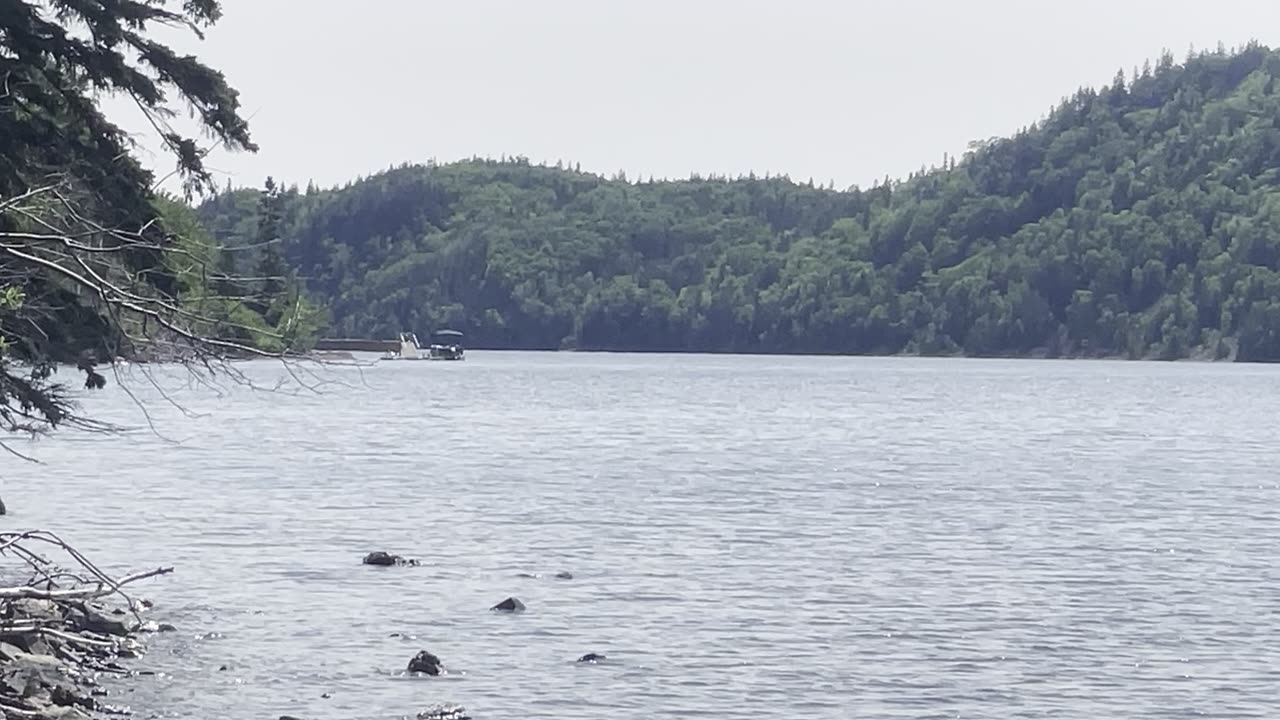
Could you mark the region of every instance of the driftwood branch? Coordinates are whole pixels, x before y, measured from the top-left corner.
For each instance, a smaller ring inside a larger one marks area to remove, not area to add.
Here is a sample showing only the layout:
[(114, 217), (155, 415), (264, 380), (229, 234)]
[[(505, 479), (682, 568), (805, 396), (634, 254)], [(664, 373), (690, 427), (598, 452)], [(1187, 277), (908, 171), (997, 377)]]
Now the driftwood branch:
[[(0, 682), (0, 717), (41, 718), (59, 716), (69, 706), (94, 707), (91, 695), (76, 679), (87, 674), (128, 672), (117, 663), (119, 657), (134, 656), (144, 648), (133, 638), (137, 633), (158, 630), (158, 625), (145, 626), (137, 616), (138, 605), (122, 589), (140, 581), (172, 572), (172, 568), (164, 567), (113, 577), (56, 534), (40, 530), (0, 533), (0, 558), (15, 561), (32, 572), (25, 584), (0, 588), (0, 635), (9, 643), (0, 659), (0, 669), (7, 673), (13, 668), (29, 677), (26, 685)], [(96, 601), (115, 594), (128, 602), (138, 623), (127, 622), (119, 611), (112, 613)], [(32, 678), (42, 692), (30, 692)]]
[(0, 588), (0, 600), (10, 600), (23, 598), (53, 600), (74, 600), (93, 599), (119, 593), (121, 586), (134, 581), (173, 572), (173, 568), (169, 567), (132, 575), (117, 582), (113, 585), (98, 583), (85, 587), (79, 587), (56, 590), (47, 590), (29, 586), (23, 586)]

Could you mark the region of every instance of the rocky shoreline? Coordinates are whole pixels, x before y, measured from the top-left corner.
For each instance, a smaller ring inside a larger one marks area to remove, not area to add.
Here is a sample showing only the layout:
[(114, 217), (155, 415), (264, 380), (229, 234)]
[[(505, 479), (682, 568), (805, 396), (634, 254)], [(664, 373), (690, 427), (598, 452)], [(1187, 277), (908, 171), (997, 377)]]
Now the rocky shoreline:
[[(146, 651), (145, 635), (175, 631), (175, 626), (144, 619), (153, 603), (129, 595), (125, 587), (141, 580), (173, 572), (173, 568), (160, 568), (115, 579), (105, 574), (87, 558), (52, 533), (37, 530), (19, 533), (0, 531), (0, 554), (5, 561), (0, 570), (5, 578), (26, 577), (16, 585), (0, 586), (0, 720), (80, 720), (133, 714), (127, 705), (112, 702), (113, 692), (103, 680), (138, 675), (126, 666), (128, 660), (140, 657)], [(456, 705), (437, 705), (415, 715), (418, 720), (471, 720), (465, 709)], [(386, 553), (372, 553), (364, 562), (375, 565), (414, 565), (418, 563)], [(440, 673), (440, 659), (424, 652), (419, 666), (408, 671)], [(55, 563), (46, 554), (52, 549), (66, 556)], [(286, 714), (279, 720), (300, 720)]]
[(104, 675), (126, 676), (132, 673), (120, 661), (139, 656), (145, 649), (139, 637), (142, 633), (172, 630), (172, 626), (140, 621), (134, 613), (96, 603), (36, 598), (21, 598), (0, 603), (0, 709), (6, 717), (60, 720), (91, 718), (94, 714), (129, 715), (129, 708), (111, 703), (108, 692), (98, 681)]
[(172, 568), (161, 568), (113, 579), (52, 532), (34, 531), (0, 533), (0, 553), (7, 562), (1, 569), (7, 577), (26, 577), (20, 584), (0, 587), (0, 712), (6, 718), (47, 719), (70, 719), (129, 714), (129, 708), (110, 703), (108, 690), (98, 681), (105, 676), (126, 676), (132, 673), (120, 662), (137, 657), (145, 650), (139, 636), (146, 633), (172, 631), (173, 627), (143, 620), (142, 614), (152, 606), (149, 601), (132, 598), (124, 588), (135, 582), (172, 572)]
[[(131, 708), (111, 701), (118, 683), (102, 683), (108, 679), (139, 675), (126, 666), (128, 660), (140, 657), (146, 651), (145, 635), (176, 631), (174, 626), (145, 619), (153, 604), (148, 600), (129, 596), (124, 587), (137, 581), (173, 572), (173, 568), (159, 568), (114, 580), (51, 532), (33, 531), (22, 533), (0, 533), (0, 554), (31, 578), (20, 584), (0, 587), (0, 720), (19, 718), (27, 720), (79, 720), (132, 714)], [(408, 662), (405, 674), (435, 676), (446, 673), (439, 657), (424, 649)], [(431, 707), (413, 716), (420, 720), (471, 720), (464, 707), (449, 704)], [(418, 566), (418, 561), (381, 551), (367, 554), (361, 563), (374, 566)], [(527, 608), (518, 598), (509, 597), (489, 609), (499, 613), (520, 613)], [(43, 555), (49, 545), (69, 555), (71, 562), (55, 563)], [(606, 656), (589, 652), (576, 662), (593, 664), (604, 661)], [(555, 574), (555, 580), (572, 580), (573, 574), (563, 570)], [(0, 573), (13, 578), (14, 566), (0, 566)], [(286, 714), (278, 720), (303, 720)]]

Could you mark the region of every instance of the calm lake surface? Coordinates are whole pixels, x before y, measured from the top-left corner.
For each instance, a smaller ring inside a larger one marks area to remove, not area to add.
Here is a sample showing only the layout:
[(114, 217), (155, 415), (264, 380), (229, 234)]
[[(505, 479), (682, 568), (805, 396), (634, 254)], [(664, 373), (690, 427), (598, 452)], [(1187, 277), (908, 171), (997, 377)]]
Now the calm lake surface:
[[(166, 403), (136, 368), (124, 371), (130, 391), (147, 400), (159, 437), (117, 382), (84, 400), (90, 413), (140, 428), (120, 438), (69, 432), (19, 447), (44, 462), (43, 467), (2, 458), (6, 529), (50, 527), (117, 572), (174, 564), (178, 571), (136, 589), (157, 603), (151, 617), (180, 629), (151, 639), (151, 652), (134, 666), (164, 673), (128, 681), (122, 690), (141, 718), (399, 718), (440, 702), (460, 702), (479, 720), (639, 718), (1274, 718), (1280, 703), (1280, 512), (1280, 368), (1224, 364), (475, 353), (464, 363), (383, 362), (363, 369), (323, 368), (323, 392), (257, 392), (227, 383), (216, 393), (171, 370), (157, 380), (181, 411)], [(438, 654), (453, 674), (432, 680), (399, 675), (420, 648)], [(422, 568), (361, 567), (362, 554), (378, 548), (422, 559)], [(249, 363), (244, 371), (266, 386), (287, 375), (272, 363)], [(491, 614), (488, 607), (513, 594), (528, 604), (523, 615)], [(601, 665), (574, 664), (587, 651), (609, 656)]]

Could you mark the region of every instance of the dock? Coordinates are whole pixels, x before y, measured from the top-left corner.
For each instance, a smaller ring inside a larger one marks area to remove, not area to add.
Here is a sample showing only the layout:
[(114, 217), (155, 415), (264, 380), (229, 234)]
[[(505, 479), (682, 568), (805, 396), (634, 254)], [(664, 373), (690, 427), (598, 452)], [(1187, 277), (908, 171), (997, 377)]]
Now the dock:
[(315, 342), (314, 349), (318, 351), (357, 352), (397, 352), (400, 348), (400, 342), (396, 340), (377, 340), (353, 338), (322, 338)]

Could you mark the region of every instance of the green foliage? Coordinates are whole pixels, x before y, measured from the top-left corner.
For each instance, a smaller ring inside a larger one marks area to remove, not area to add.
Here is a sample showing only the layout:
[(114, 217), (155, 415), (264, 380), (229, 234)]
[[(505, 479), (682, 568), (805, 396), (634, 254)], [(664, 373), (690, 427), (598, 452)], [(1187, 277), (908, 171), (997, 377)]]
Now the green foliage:
[(180, 135), (166, 122), (185, 106), (198, 121), (200, 131), (231, 150), (254, 150), (236, 95), (221, 74), (189, 55), (179, 55), (155, 37), (156, 25), (189, 29), (198, 35), (221, 16), (218, 0), (0, 0), (0, 273), (0, 288), (5, 288), (0, 327), (6, 346), (0, 358), (0, 432), (36, 432), (77, 421), (63, 388), (51, 379), (59, 363), (74, 362), (86, 373), (86, 387), (99, 389), (106, 380), (93, 370), (95, 363), (133, 354), (157, 356), (172, 353), (209, 360), (221, 346), (192, 333), (175, 301), (196, 286), (194, 270), (178, 262), (187, 243), (157, 221), (152, 175), (132, 157), (133, 142), (102, 111), (97, 100), (107, 93), (129, 97), (162, 137), (188, 195), (210, 185), (202, 160), (205, 153), (195, 140)]
[[(966, 155), (898, 182), (839, 192), (780, 178), (699, 178), (670, 182), (630, 182), (512, 160), (400, 167), (333, 189), (287, 194), (281, 216), (286, 257), (330, 314), (334, 334), (391, 337), (399, 330), (453, 326), (468, 331), (474, 344), (495, 347), (850, 353), (886, 353), (1280, 359), (1280, 55), (1253, 43), (1235, 52), (1203, 53), (1178, 66), (1167, 54), (1152, 68), (1100, 90), (1083, 89), (1063, 101), (1043, 120), (1012, 137), (974, 144)], [(257, 210), (252, 191), (227, 191), (199, 208), (218, 240), (245, 238)]]
[[(321, 318), (313, 304), (301, 297), (300, 288), (279, 257), (279, 252), (266, 245), (259, 248), (218, 247), (190, 206), (172, 197), (162, 196), (156, 201), (164, 226), (176, 237), (176, 245), (165, 257), (168, 269), (177, 279), (179, 304), (189, 319), (189, 330), (202, 336), (217, 338), (274, 353), (290, 350), (304, 350), (313, 343), (321, 324)], [(249, 261), (233, 259), (247, 249), (257, 249), (265, 256), (259, 259), (258, 267), (272, 272), (253, 278), (245, 278), (236, 274), (238, 266)], [(265, 208), (271, 197), (279, 197), (271, 183), (263, 193)], [(275, 221), (267, 214), (257, 216), (263, 225)], [(257, 228), (254, 235), (261, 237), (270, 229)], [(272, 253), (278, 258), (274, 261), (265, 258), (267, 253)]]

